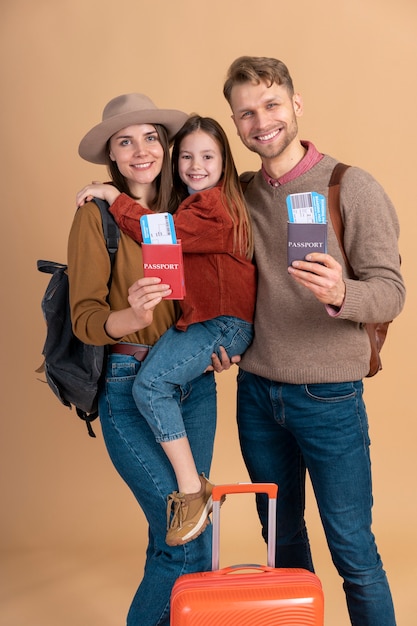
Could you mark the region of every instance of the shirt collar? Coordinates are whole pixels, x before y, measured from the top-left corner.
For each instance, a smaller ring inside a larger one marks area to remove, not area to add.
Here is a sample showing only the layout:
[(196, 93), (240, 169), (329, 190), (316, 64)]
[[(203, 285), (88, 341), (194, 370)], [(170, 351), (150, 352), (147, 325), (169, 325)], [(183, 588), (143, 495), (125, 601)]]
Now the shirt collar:
[(311, 142), (302, 140), (301, 142), (302, 146), (306, 148), (306, 152), (304, 156), (301, 160), (295, 167), (285, 174), (277, 179), (273, 178), (268, 174), (263, 165), (261, 169), (263, 177), (267, 183), (273, 187), (277, 187), (287, 183), (297, 178), (309, 170), (323, 158), (323, 154), (319, 152)]

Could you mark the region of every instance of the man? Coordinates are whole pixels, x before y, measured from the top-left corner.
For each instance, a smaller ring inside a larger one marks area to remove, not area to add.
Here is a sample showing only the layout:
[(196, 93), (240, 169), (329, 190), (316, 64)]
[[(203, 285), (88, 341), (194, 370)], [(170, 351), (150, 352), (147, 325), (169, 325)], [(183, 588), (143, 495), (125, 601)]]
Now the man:
[[(252, 216), (255, 233), (255, 256), (259, 274), (254, 341), (241, 360), (238, 381), (238, 423), (242, 454), (253, 482), (274, 482), (279, 485), (276, 566), (281, 567), (301, 567), (314, 571), (304, 516), (306, 468), (310, 476), (333, 561), (343, 581), (351, 623), (357, 626), (394, 626), (395, 618), (390, 591), (371, 529), (372, 490), (367, 416), (363, 398), (362, 378), (368, 373), (370, 352), (368, 336), (360, 323), (390, 320), (399, 314), (404, 304), (405, 289), (400, 270), (398, 246), (399, 225), (394, 208), (380, 185), (367, 173), (356, 167), (348, 168), (342, 181), (340, 202), (345, 229), (344, 244), (348, 259), (359, 280), (350, 279), (332, 226), (328, 222), (327, 253), (313, 252), (287, 266), (287, 198), (290, 194), (316, 192), (327, 197), (329, 179), (337, 160), (319, 152), (312, 143), (299, 140), (297, 119), (303, 114), (303, 99), (295, 91), (286, 65), (275, 59), (242, 56), (230, 66), (223, 92), (231, 107), (238, 134), (246, 147), (260, 156), (261, 170), (241, 176), (247, 184), (245, 195)], [(264, 501), (260, 498), (258, 508), (265, 535), (267, 514)]]

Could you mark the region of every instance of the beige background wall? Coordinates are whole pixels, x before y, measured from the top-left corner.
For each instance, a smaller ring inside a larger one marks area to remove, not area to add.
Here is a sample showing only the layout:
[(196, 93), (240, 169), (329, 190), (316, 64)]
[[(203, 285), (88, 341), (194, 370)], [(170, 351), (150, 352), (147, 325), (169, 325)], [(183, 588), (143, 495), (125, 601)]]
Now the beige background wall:
[[(401, 248), (408, 295), (406, 310), (392, 326), (383, 355), (384, 371), (365, 385), (371, 424), (375, 501), (374, 524), (381, 553), (390, 576), (400, 626), (415, 625), (416, 539), (416, 491), (415, 326), (416, 294), (415, 264), (416, 210), (416, 115), (417, 7), (415, 0), (302, 0), (296, 2), (221, 0), (199, 3), (183, 0), (119, 0), (2, 0), (0, 7), (1, 84), (1, 215), (2, 355), (0, 446), (2, 584), (0, 588), (0, 624), (6, 626), (120, 626), (141, 573), (146, 534), (143, 516), (107, 458), (98, 424), (96, 441), (87, 437), (84, 427), (36, 378), (45, 331), (39, 303), (48, 278), (36, 272), (36, 259), (47, 258), (65, 261), (67, 236), (75, 208), (75, 192), (88, 181), (105, 177), (103, 169), (83, 162), (77, 155), (78, 140), (97, 121), (106, 101), (123, 92), (144, 91), (160, 105), (216, 117), (229, 133), (239, 169), (258, 168), (257, 157), (242, 149), (221, 92), (226, 69), (235, 56), (249, 54), (281, 57), (289, 66), (306, 106), (300, 134), (339, 159), (361, 166), (376, 175), (396, 204), (402, 227)], [(239, 453), (234, 418), (235, 370), (219, 377), (219, 423), (212, 477), (217, 483), (248, 479)], [(264, 549), (252, 503), (230, 499), (224, 518), (222, 564), (264, 561)], [(307, 509), (317, 572), (325, 585), (327, 625), (348, 625), (340, 582), (330, 562), (311, 494)]]

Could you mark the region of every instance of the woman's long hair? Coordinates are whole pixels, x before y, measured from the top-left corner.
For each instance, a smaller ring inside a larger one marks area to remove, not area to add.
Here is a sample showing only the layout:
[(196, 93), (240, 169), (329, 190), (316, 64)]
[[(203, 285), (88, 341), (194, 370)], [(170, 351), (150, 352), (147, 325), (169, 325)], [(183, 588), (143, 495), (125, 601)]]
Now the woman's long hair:
[(216, 142), (220, 149), (223, 163), (222, 186), (222, 200), (225, 208), (232, 220), (234, 227), (234, 247), (244, 256), (251, 259), (253, 255), (253, 235), (251, 222), (244, 198), (237, 171), (227, 137), (223, 129), (218, 122), (211, 118), (193, 115), (185, 123), (175, 137), (172, 154), (173, 190), (171, 205), (176, 209), (183, 200), (189, 195), (187, 187), (180, 178), (178, 169), (180, 147), (183, 139), (194, 132), (201, 130), (211, 136)]
[[(161, 171), (155, 180), (156, 188), (156, 192), (155, 199), (150, 208), (155, 212), (165, 212), (171, 201), (172, 187), (172, 173), (169, 148), (170, 149), (167, 132), (164, 126), (157, 124), (152, 124), (155, 128), (163, 149), (163, 159)], [(109, 148), (107, 151), (107, 168), (113, 184), (121, 193), (125, 193), (136, 200), (140, 200), (140, 198), (134, 196), (129, 188), (128, 181), (120, 172), (116, 163), (109, 156)]]

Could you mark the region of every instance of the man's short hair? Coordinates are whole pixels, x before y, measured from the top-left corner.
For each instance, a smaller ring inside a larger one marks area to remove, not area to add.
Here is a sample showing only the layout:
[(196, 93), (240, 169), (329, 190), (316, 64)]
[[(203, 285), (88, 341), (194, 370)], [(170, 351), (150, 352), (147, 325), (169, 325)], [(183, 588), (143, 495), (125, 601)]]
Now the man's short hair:
[(229, 104), (231, 100), (231, 93), (233, 86), (249, 82), (258, 84), (263, 80), (269, 87), (274, 83), (284, 86), (288, 91), (291, 97), (294, 93), (293, 82), (287, 67), (283, 62), (277, 59), (265, 57), (261, 57), (241, 56), (234, 61), (229, 68), (223, 90), (224, 95)]

